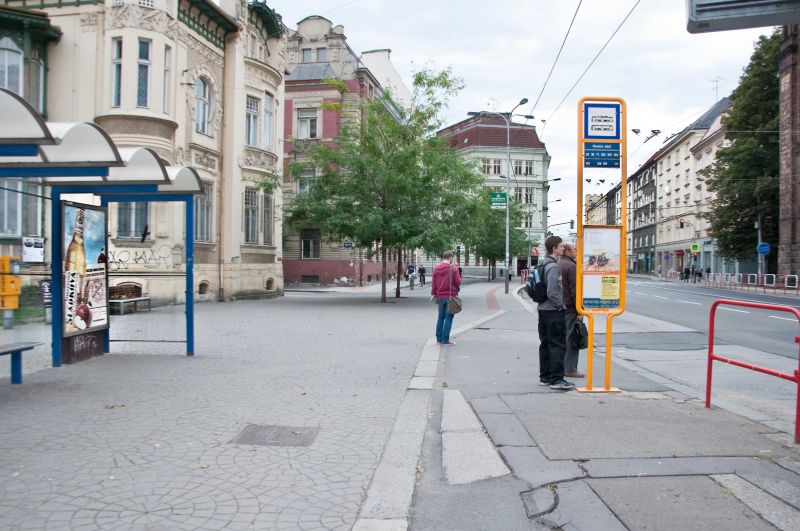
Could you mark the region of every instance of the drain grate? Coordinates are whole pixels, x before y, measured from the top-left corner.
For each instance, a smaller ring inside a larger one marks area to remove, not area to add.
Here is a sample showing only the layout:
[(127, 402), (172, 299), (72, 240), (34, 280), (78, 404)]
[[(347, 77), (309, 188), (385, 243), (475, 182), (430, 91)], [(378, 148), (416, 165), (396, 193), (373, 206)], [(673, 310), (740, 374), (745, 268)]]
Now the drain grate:
[(250, 424), (231, 442), (235, 444), (286, 447), (306, 447), (312, 444), (316, 437), (319, 431), (319, 427), (299, 427), (268, 425), (258, 425)]

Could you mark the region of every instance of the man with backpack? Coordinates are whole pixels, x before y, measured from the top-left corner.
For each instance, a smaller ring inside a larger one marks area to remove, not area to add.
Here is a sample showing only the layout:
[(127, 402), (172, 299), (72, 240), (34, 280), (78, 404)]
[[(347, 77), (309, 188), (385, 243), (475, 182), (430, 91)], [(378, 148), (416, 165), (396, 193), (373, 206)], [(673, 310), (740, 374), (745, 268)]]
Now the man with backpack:
[[(564, 380), (564, 360), (566, 352), (566, 310), (563, 298), (562, 279), (558, 261), (563, 253), (562, 239), (557, 236), (550, 236), (545, 240), (546, 256), (542, 265), (538, 266), (531, 281), (533, 284), (530, 290), (533, 294), (532, 298), (538, 303), (538, 331), (540, 342), (539, 351), (540, 373), (540, 385), (549, 385), (552, 389), (569, 390), (574, 388), (575, 384)], [(546, 285), (546, 297), (543, 293), (542, 284)]]

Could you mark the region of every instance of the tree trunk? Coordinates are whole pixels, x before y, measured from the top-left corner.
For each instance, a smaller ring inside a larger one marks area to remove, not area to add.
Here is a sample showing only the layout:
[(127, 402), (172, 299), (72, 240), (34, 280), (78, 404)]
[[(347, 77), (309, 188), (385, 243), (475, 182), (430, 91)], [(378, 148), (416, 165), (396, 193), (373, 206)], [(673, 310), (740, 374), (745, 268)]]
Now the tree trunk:
[(396, 298), (400, 298), (400, 279), (402, 275), (402, 254), (400, 248), (398, 248), (397, 259), (397, 274), (396, 291), (396, 295), (395, 293)]
[(386, 275), (387, 267), (387, 263), (386, 248), (381, 243), (381, 261), (382, 265), (381, 286), (381, 303), (387, 303), (386, 295), (387, 279)]

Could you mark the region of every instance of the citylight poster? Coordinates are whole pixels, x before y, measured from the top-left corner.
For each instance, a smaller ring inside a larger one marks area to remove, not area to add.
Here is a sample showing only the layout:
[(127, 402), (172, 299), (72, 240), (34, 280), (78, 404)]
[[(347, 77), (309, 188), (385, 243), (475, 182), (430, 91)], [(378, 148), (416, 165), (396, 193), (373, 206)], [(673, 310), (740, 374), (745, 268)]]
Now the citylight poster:
[(67, 337), (108, 328), (107, 277), (106, 253), (107, 213), (105, 208), (62, 201), (63, 234), (62, 234), (64, 297), (63, 318), (63, 336)]
[(618, 309), (620, 305), (620, 291), (621, 281), (620, 270), (621, 266), (620, 253), (620, 227), (586, 227), (584, 230), (582, 271), (583, 275), (583, 308), (588, 310), (595, 309), (609, 310)]

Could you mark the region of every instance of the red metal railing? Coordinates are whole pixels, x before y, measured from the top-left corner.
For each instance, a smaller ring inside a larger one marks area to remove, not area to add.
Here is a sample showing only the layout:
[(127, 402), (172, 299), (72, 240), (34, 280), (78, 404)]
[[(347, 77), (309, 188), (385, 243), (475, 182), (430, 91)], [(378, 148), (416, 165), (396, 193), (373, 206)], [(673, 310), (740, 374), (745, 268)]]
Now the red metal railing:
[[(800, 310), (793, 307), (778, 305), (722, 299), (713, 302), (710, 311), (707, 378), (706, 397), (706, 407), (711, 408), (712, 367), (713, 361), (719, 361), (777, 377), (794, 382), (797, 386), (795, 426), (795, 432), (794, 443), (800, 443), (800, 355), (798, 359), (798, 369), (792, 374), (788, 374), (717, 355), (714, 352), (714, 339), (716, 310), (719, 305), (726, 305), (739, 306), (785, 312), (794, 314), (800, 325)], [(796, 336), (794, 341), (800, 345), (800, 336)]]

